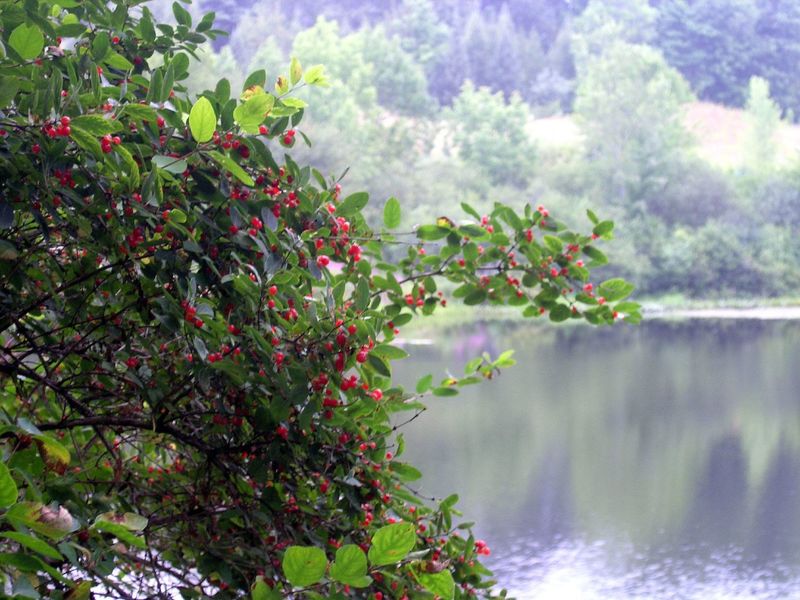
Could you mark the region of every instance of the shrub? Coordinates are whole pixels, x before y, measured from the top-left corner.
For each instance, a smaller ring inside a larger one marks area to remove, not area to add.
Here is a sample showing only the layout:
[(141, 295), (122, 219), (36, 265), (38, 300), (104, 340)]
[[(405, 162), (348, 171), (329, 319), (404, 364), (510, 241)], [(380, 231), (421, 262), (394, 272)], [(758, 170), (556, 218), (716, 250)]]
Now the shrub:
[[(397, 429), (420, 412), (422, 395), (449, 396), (513, 363), (509, 354), (473, 360), (462, 379), (422, 377), (415, 390), (404, 390), (391, 382), (391, 363), (407, 354), (392, 342), (405, 322), (445, 306), (436, 281), (450, 280), (465, 303), (518, 304), (526, 315), (610, 323), (618, 317), (639, 318), (629, 284), (615, 279), (589, 289), (589, 267), (605, 260), (595, 240), (610, 236), (613, 224), (595, 218), (591, 235), (567, 230), (542, 208), (527, 207), (520, 215), (498, 203), (485, 218), (465, 205), (472, 222), (459, 225), (444, 219), (406, 234), (394, 234), (402, 208), (394, 198), (384, 203), (384, 227), (372, 231), (360, 213), (369, 200), (365, 193), (343, 194), (339, 183), (281, 153), (302, 142), (304, 103), (293, 94), (297, 86), (326, 84), (321, 66), (304, 69), (296, 60), (268, 93), (263, 71), (249, 75), (240, 98), (225, 80), (192, 101), (182, 88), (192, 52), (214, 34), (211, 15), (197, 22), (176, 2), (176, 27), (158, 24), (139, 2), (51, 2), (0, 3), (0, 365), (0, 423), (3, 451), (0, 466), (0, 573), (4, 596), (34, 598), (241, 598), (385, 596), (417, 596), (422, 589), (444, 598), (491, 595), (489, 573), (478, 561), (486, 546), (454, 521), (456, 496), (429, 505), (408, 486), (420, 473), (400, 459), (404, 442)], [(382, 259), (387, 245), (407, 247), (407, 255), (395, 264)]]

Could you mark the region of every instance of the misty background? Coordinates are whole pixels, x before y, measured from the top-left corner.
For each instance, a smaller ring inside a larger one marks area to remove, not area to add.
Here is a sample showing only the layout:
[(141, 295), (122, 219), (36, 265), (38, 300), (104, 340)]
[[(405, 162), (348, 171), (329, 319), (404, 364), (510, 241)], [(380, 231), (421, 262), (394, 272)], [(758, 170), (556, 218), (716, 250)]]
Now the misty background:
[[(800, 281), (800, 125), (800, 3), (790, 0), (319, 0), (198, 0), (188, 7), (196, 16), (215, 10), (218, 27), (231, 33), (205, 48), (185, 85), (194, 93), (213, 88), (220, 77), (239, 87), (251, 71), (265, 68), (270, 82), (287, 69), (290, 55), (307, 65), (324, 63), (331, 87), (300, 92), (311, 104), (300, 127), (312, 139), (312, 148), (295, 147), (291, 152), (336, 177), (350, 168), (342, 184), (348, 192), (363, 188), (373, 194), (369, 210), (377, 216), (389, 195), (401, 199), (406, 227), (445, 214), (459, 219), (462, 200), (486, 212), (496, 200), (515, 206), (541, 203), (573, 227), (586, 227), (586, 207), (617, 221), (617, 240), (608, 246), (611, 263), (602, 276), (622, 275), (636, 284), (640, 294), (666, 299), (796, 296)], [(158, 0), (149, 6), (162, 18), (171, 19), (171, 1)]]

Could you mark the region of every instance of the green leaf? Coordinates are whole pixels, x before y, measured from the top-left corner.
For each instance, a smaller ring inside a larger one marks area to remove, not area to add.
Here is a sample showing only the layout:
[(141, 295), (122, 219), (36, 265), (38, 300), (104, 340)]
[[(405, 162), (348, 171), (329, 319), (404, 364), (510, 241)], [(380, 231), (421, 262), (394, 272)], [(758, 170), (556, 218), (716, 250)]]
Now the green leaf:
[(127, 528), (119, 524), (102, 520), (98, 520), (92, 525), (91, 529), (111, 534), (119, 540), (127, 545), (135, 547), (143, 550), (148, 548), (144, 539), (131, 533)]
[(112, 52), (102, 61), (107, 65), (112, 68), (127, 72), (133, 70), (134, 66), (127, 58), (116, 52)]
[(191, 14), (185, 9), (177, 2), (173, 2), (172, 7), (173, 14), (178, 24), (183, 25), (187, 27), (191, 27), (192, 21)]
[(9, 46), (24, 60), (31, 60), (37, 58), (41, 54), (44, 47), (44, 37), (38, 26), (32, 24), (22, 23), (15, 28), (11, 33), (8, 39)]
[(455, 585), (452, 575), (449, 570), (444, 570), (437, 573), (420, 573), (416, 575), (419, 582), (425, 589), (443, 600), (450, 600), (454, 599)]
[(306, 587), (314, 584), (321, 580), (325, 573), (328, 563), (324, 551), (317, 547), (289, 546), (284, 554), (282, 565), (285, 577), (294, 587)]
[(143, 531), (149, 522), (147, 518), (135, 513), (128, 512), (121, 514), (113, 512), (107, 512), (97, 516), (97, 521), (104, 521), (117, 524), (131, 531)]
[(140, 171), (138, 165), (129, 151), (124, 145), (114, 145), (113, 148), (116, 153), (121, 157), (128, 171), (128, 177), (130, 184), (133, 188), (138, 188), (140, 181)]
[(455, 387), (447, 386), (440, 386), (433, 389), (433, 395), (441, 397), (449, 397), (458, 395), (459, 391)]
[(185, 223), (187, 221), (187, 217), (186, 213), (179, 209), (172, 209), (169, 214), (169, 220), (176, 223), (181, 224)]
[(362, 310), (366, 309), (369, 303), (370, 294), (369, 283), (366, 278), (360, 278), (355, 288), (354, 299), (356, 310)]
[(212, 139), (217, 123), (217, 116), (211, 103), (207, 98), (201, 97), (195, 103), (190, 112), (188, 122), (193, 138), (199, 143), (205, 143)]
[(102, 160), (104, 156), (100, 143), (95, 136), (79, 127), (72, 126), (70, 138), (82, 149), (94, 155), (97, 159)]
[(390, 462), (390, 470), (396, 474), (401, 480), (409, 482), (418, 480), (422, 477), (422, 473), (414, 467), (406, 463), (394, 462)]
[(278, 591), (273, 588), (270, 588), (263, 580), (259, 579), (251, 588), (251, 596), (252, 600), (279, 600), (283, 597)]
[(476, 288), (465, 296), (463, 300), (464, 304), (469, 305), (475, 305), (480, 304), (486, 300), (488, 295), (485, 289), (481, 288)]
[(375, 370), (379, 374), (385, 377), (391, 377), (391, 369), (388, 362), (379, 355), (372, 353), (370, 353), (367, 358), (367, 364)]
[(550, 320), (554, 322), (562, 322), (568, 320), (572, 315), (571, 311), (569, 307), (563, 304), (555, 304), (550, 311), (549, 316)]
[(117, 121), (108, 119), (98, 115), (81, 115), (73, 118), (70, 125), (72, 129), (76, 127), (94, 136), (100, 137), (106, 135), (118, 132), (122, 130), (122, 125)]
[(425, 225), (419, 226), (416, 231), (416, 235), (420, 239), (428, 241), (432, 241), (440, 239), (446, 236), (451, 232), (450, 228), (427, 224), (429, 225)]
[(0, 463), (0, 508), (8, 507), (16, 502), (18, 495), (18, 489), (7, 467), (4, 463)]
[(401, 348), (387, 344), (379, 344), (373, 348), (371, 352), (379, 355), (389, 360), (399, 360), (407, 358), (409, 355), (406, 351)]
[(419, 380), (416, 385), (416, 393), (420, 394), (424, 393), (431, 388), (433, 377), (430, 373)]
[(613, 231), (614, 227), (614, 223), (611, 221), (602, 221), (595, 226), (593, 230), (593, 234), (600, 237), (605, 237), (609, 235)]
[(319, 64), (310, 67), (305, 71), (304, 80), (307, 84), (324, 86), (328, 84), (324, 74), (324, 66)]
[(590, 263), (589, 267), (596, 267), (604, 265), (608, 263), (608, 260), (606, 256), (602, 251), (597, 248), (593, 246), (584, 246), (583, 251), (588, 257), (592, 259), (592, 263)]
[(224, 155), (217, 151), (212, 151), (207, 154), (221, 166), (228, 171), (241, 182), (246, 185), (251, 187), (255, 185), (254, 180), (234, 161), (229, 157)]
[(182, 159), (161, 155), (156, 155), (151, 158), (153, 164), (160, 169), (162, 169), (174, 174), (181, 174), (187, 169), (188, 165), (187, 161)]
[(383, 527), (376, 532), (372, 539), (372, 543), (368, 555), (370, 563), (374, 566), (381, 566), (394, 564), (404, 559), (416, 545), (416, 526), (411, 523), (395, 523)]
[(335, 560), (332, 564), (330, 570), (330, 577), (335, 580), (343, 584), (358, 588), (365, 587), (371, 583), (372, 579), (367, 576), (367, 557), (361, 548), (352, 544), (348, 544), (339, 548), (336, 553)]
[(46, 557), (61, 561), (64, 557), (57, 550), (47, 543), (33, 536), (17, 532), (1, 532), (0, 536), (14, 541), (25, 547)]
[(158, 113), (152, 108), (148, 106), (137, 104), (126, 104), (121, 112), (121, 115), (129, 116), (137, 120), (141, 120), (155, 122), (158, 117)]
[(17, 94), (20, 86), (20, 81), (18, 78), (10, 77), (0, 77), (0, 106), (6, 107), (10, 104)]
[(387, 229), (393, 229), (398, 227), (401, 222), (401, 207), (399, 202), (395, 197), (390, 197), (386, 202), (384, 206), (383, 217), (384, 224)]
[(235, 107), (233, 114), (234, 120), (246, 133), (255, 134), (259, 133), (259, 127), (264, 121), (267, 115), (274, 105), (274, 97), (264, 92), (253, 94), (247, 101)]
[(625, 299), (627, 297), (632, 293), (635, 288), (635, 286), (620, 278), (615, 278), (606, 281), (600, 284), (597, 289), (597, 294), (605, 298), (609, 302), (614, 302)]
[(291, 58), (290, 69), (290, 79), (292, 86), (298, 83), (302, 77), (303, 71), (300, 61), (294, 56)]
[(345, 198), (336, 210), (337, 215), (346, 217), (355, 215), (363, 209), (367, 205), (369, 197), (366, 192), (357, 192)]

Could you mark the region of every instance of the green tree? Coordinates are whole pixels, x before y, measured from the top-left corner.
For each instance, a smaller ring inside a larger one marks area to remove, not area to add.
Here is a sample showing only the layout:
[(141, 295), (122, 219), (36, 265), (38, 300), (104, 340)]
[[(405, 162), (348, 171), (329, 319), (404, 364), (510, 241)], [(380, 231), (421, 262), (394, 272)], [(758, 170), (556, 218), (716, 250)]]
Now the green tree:
[(452, 108), (448, 111), (448, 117), (454, 129), (454, 141), (461, 158), (478, 169), (493, 183), (510, 183), (514, 185), (525, 185), (531, 176), (535, 157), (535, 148), (525, 132), (530, 116), (528, 108), (518, 94), (513, 94), (507, 103), (502, 92), (492, 93), (488, 87), (477, 88), (469, 81), (463, 85), (460, 95), (454, 99)]
[(373, 84), (377, 91), (377, 101), (381, 106), (401, 114), (428, 115), (434, 113), (438, 107), (428, 93), (428, 84), (423, 66), (416, 62), (414, 56), (405, 51), (398, 36), (389, 36), (383, 25), (372, 28), (364, 28), (354, 35), (364, 61), (371, 65), (373, 70)]
[(571, 47), (576, 65), (580, 71), (587, 68), (591, 60), (601, 57), (617, 42), (626, 42), (632, 44), (650, 44), (655, 34), (655, 23), (657, 12), (649, 6), (647, 0), (591, 0), (582, 14), (573, 21)]
[[(620, 279), (598, 283), (595, 294), (580, 292), (603, 257), (597, 239), (610, 237), (614, 225), (590, 214), (592, 231), (573, 233), (542, 209), (527, 206), (518, 213), (499, 203), (483, 219), (465, 204), (471, 222), (426, 224), (409, 233), (393, 233), (402, 218), (400, 201), (385, 201), (381, 228), (370, 229), (363, 216), (367, 193), (343, 194), (339, 183), (292, 159), (305, 107), (296, 90), (326, 83), (322, 67), (293, 61), (275, 89), (256, 71), (235, 91), (225, 79), (198, 97), (185, 93), (191, 54), (213, 33), (213, 18), (194, 19), (178, 2), (173, 7), (177, 28), (158, 24), (140, 3), (0, 3), (0, 420), (2, 447), (0, 463), (0, 583), (4, 597), (76, 600), (97, 593), (110, 598), (276, 598), (303, 593), (312, 597), (491, 597), (489, 574), (477, 559), (487, 551), (467, 530), (456, 536), (452, 496), (430, 506), (406, 486), (420, 474), (402, 460), (403, 441), (392, 415), (421, 412), (423, 395), (449, 396), (513, 363), (509, 354), (470, 361), (465, 378), (422, 378), (413, 392), (391, 383), (391, 364), (407, 354), (392, 342), (399, 328), (419, 314), (431, 314), (447, 303), (436, 283), (447, 281), (466, 304), (512, 304), (526, 315), (604, 323), (639, 318), (636, 304), (623, 302), (633, 287)], [(386, 261), (386, 246), (401, 242), (410, 252), (397, 262)]]
[(745, 144), (748, 165), (756, 172), (761, 173), (774, 169), (777, 149), (775, 136), (781, 123), (781, 108), (770, 98), (770, 86), (767, 80), (758, 77), (754, 77), (750, 79), (748, 97), (746, 105), (748, 124), (748, 128)]
[(679, 70), (690, 83), (695, 93), (702, 99), (735, 106), (743, 106), (746, 97), (748, 82), (751, 75), (758, 72), (754, 64), (754, 54), (760, 46), (756, 33), (758, 13), (754, 0), (663, 0), (659, 6), (656, 44), (662, 51), (668, 63)]
[(599, 57), (591, 61), (579, 81), (575, 103), (575, 111), (586, 139), (586, 154), (589, 167), (597, 176), (598, 196), (632, 214), (643, 211), (648, 202), (656, 200), (691, 144), (691, 140), (682, 123), (682, 106), (692, 98), (688, 87), (678, 72), (668, 66), (659, 52), (647, 46), (617, 42)]

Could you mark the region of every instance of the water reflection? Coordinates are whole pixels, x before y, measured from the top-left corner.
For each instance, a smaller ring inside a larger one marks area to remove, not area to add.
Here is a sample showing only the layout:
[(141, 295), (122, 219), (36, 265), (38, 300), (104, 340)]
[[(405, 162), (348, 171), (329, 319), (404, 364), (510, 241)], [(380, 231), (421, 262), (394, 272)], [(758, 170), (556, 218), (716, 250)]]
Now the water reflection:
[(439, 496), (458, 490), (466, 517), (479, 523), (479, 533), (493, 545), (492, 564), (502, 584), (522, 598), (800, 598), (800, 370), (795, 359), (800, 355), (800, 322), (696, 321), (680, 323), (652, 322), (636, 328), (593, 329), (581, 327), (564, 329), (482, 326), (444, 336), (434, 347), (415, 349), (400, 375), (408, 382), (430, 371), (438, 375), (457, 370), (476, 353), (514, 347), (519, 365), (487, 385), (469, 388), (460, 397), (430, 400), (428, 413), (405, 431), (409, 460), (423, 467), (425, 490)]

